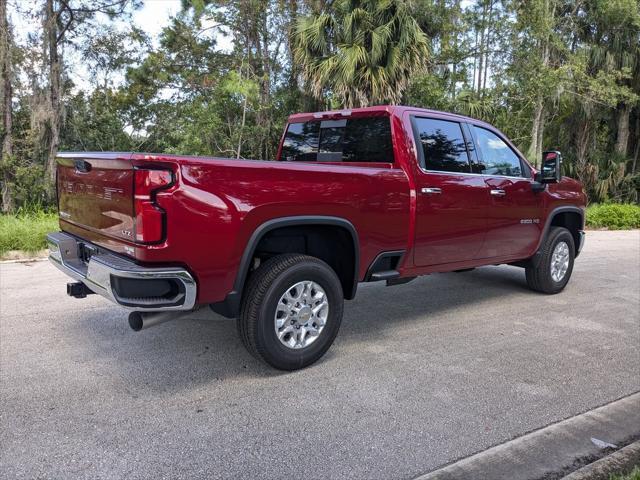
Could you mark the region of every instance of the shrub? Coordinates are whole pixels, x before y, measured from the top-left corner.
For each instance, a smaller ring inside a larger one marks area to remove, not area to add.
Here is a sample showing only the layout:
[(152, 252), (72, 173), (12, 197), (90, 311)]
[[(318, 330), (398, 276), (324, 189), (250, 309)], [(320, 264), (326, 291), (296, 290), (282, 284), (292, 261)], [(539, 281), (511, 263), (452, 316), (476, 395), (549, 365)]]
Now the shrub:
[(587, 207), (587, 217), (586, 222), (588, 227), (595, 228), (605, 228), (614, 230), (640, 228), (640, 205), (628, 204), (594, 204)]
[(611, 480), (640, 480), (640, 466), (635, 466), (633, 470), (629, 473), (625, 475), (624, 474), (614, 475), (610, 475), (609, 478)]
[(46, 248), (46, 234), (50, 232), (58, 230), (58, 220), (56, 214), (43, 211), (32, 211), (15, 214), (7, 215), (0, 215), (0, 256), (11, 250), (19, 250), (32, 253)]

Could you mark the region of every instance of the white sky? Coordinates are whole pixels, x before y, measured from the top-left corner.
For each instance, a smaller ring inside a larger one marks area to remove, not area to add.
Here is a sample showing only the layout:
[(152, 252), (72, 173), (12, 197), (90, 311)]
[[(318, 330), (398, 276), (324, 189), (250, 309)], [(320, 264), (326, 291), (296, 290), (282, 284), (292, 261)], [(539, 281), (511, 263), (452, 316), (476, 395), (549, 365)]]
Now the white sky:
[[(132, 22), (143, 30), (150, 38), (153, 45), (157, 45), (159, 36), (163, 28), (169, 24), (170, 19), (181, 11), (181, 0), (145, 0), (141, 8), (132, 13)], [(29, 33), (39, 30), (41, 26), (39, 13), (43, 3), (38, 0), (8, 0), (8, 12), (10, 20), (14, 26), (14, 33), (17, 42), (24, 43)], [(72, 79), (77, 86), (84, 89), (89, 86), (89, 76), (86, 69), (71, 52), (67, 52), (67, 60), (71, 63), (69, 73)], [(228, 51), (232, 50), (232, 39), (217, 31), (211, 33), (216, 35), (217, 45), (220, 50)], [(116, 21), (115, 25), (121, 24), (124, 28), (126, 23)], [(109, 21), (105, 16), (96, 20)], [(113, 79), (118, 83), (123, 79)], [(207, 27), (206, 19), (202, 26)]]
[[(145, 0), (142, 8), (136, 11), (133, 16), (134, 23), (140, 27), (155, 41), (160, 33), (163, 27), (167, 26), (171, 17), (176, 15), (181, 10), (181, 4), (180, 0)], [(227, 51), (231, 49), (231, 38), (218, 33), (217, 38), (217, 45), (219, 49)], [(203, 27), (207, 27), (207, 22), (203, 20)]]
[[(161, 31), (163, 27), (167, 25), (170, 17), (180, 12), (181, 4), (180, 0), (145, 0), (142, 7), (133, 13), (133, 22), (148, 33), (150, 37), (157, 37)], [(27, 34), (35, 30), (40, 28), (39, 19), (36, 12), (42, 7), (42, 2), (35, 0), (9, 0), (8, 5), (8, 13), (11, 21), (15, 27), (15, 34), (20, 39), (26, 38)]]
[(133, 22), (143, 29), (149, 36), (153, 38), (158, 36), (164, 26), (168, 25), (169, 18), (175, 15), (180, 11), (181, 5), (180, 0), (148, 0), (144, 2), (144, 6), (133, 14)]

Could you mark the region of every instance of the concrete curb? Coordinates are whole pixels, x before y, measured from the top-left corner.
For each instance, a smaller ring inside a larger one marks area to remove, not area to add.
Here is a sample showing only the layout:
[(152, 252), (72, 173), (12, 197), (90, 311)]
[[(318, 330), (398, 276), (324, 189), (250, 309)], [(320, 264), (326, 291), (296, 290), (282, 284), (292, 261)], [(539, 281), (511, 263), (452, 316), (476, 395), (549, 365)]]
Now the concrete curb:
[(26, 252), (19, 250), (11, 250), (6, 252), (3, 255), (4, 258), (0, 257), (0, 264), (29, 263), (47, 260), (49, 255), (48, 247), (39, 251), (31, 252), (30, 257)]
[(0, 260), (0, 264), (6, 264), (27, 263), (40, 262), (48, 260), (48, 257), (35, 257), (31, 258), (3, 260)]
[(608, 480), (611, 474), (625, 473), (629, 473), (636, 465), (640, 465), (640, 440), (629, 445), (568, 475), (562, 478), (565, 480)]
[(624, 445), (640, 436), (640, 393), (635, 393), (598, 408), (556, 423), (491, 448), (419, 477), (415, 480), (460, 480), (464, 479), (523, 480), (557, 479), (601, 458), (612, 450), (608, 448), (602, 448), (604, 444)]

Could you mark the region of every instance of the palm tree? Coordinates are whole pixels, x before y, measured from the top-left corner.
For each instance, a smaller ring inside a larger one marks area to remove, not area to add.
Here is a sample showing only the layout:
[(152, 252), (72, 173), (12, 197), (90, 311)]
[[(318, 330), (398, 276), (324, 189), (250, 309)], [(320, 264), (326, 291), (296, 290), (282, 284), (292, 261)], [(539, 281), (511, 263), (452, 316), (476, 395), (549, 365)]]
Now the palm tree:
[(615, 148), (616, 152), (623, 156), (627, 155), (630, 131), (629, 126), (630, 115), (633, 108), (639, 104), (638, 88), (640, 87), (640, 4), (635, 0), (621, 0), (614, 2), (601, 2), (594, 0), (586, 3), (587, 11), (595, 20), (588, 33), (591, 41), (588, 47), (589, 52), (589, 67), (596, 72), (601, 71), (618, 74), (624, 71), (626, 75), (616, 81), (620, 87), (618, 104), (615, 111), (617, 135)]
[(324, 10), (299, 19), (295, 26), (293, 41), (294, 57), (314, 97), (321, 100), (327, 91), (331, 93), (347, 108), (384, 103), (398, 103), (409, 81), (413, 76), (426, 70), (429, 53), (428, 39), (411, 14), (406, 0), (335, 0)]

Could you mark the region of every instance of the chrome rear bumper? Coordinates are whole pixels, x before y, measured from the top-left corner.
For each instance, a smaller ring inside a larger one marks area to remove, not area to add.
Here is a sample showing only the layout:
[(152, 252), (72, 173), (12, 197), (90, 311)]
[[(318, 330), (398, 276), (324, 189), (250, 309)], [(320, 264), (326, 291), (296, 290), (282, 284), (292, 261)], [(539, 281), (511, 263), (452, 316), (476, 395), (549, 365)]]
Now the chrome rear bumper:
[[(50, 261), (67, 275), (83, 283), (92, 291), (123, 307), (135, 310), (153, 311), (192, 310), (195, 306), (197, 286), (194, 278), (186, 269), (172, 267), (160, 268), (143, 267), (126, 258), (106, 251), (94, 245), (62, 232), (47, 234)], [(157, 289), (158, 285), (167, 293), (160, 296), (140, 295), (140, 291)], [(136, 294), (127, 295), (127, 286), (136, 290)], [(86, 261), (87, 254), (82, 252), (91, 252)]]

